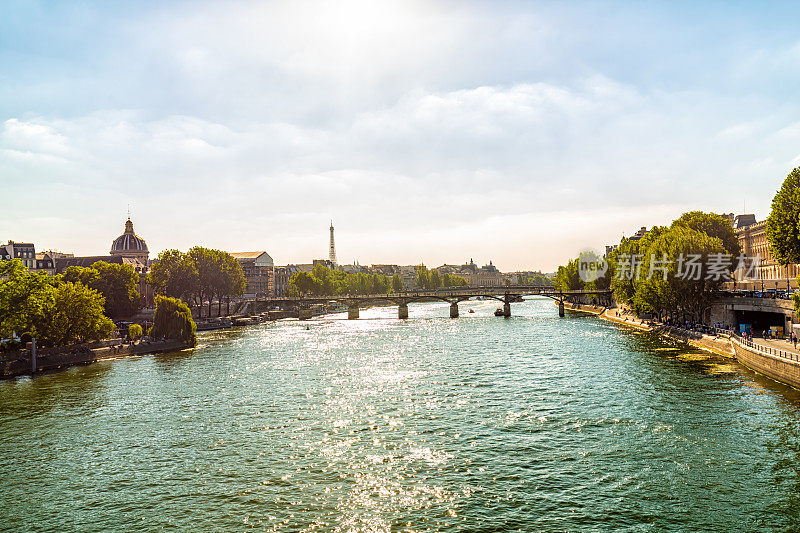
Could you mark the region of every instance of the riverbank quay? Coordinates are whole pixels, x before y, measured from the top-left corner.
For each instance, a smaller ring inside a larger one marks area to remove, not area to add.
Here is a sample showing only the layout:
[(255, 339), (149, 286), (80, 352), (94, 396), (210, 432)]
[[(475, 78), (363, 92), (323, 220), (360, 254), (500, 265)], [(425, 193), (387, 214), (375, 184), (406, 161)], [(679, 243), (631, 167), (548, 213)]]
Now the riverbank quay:
[(787, 347), (776, 345), (767, 345), (770, 341), (760, 339), (756, 341), (743, 339), (737, 335), (730, 335), (730, 342), (735, 352), (736, 359), (748, 368), (773, 379), (796, 388), (800, 388), (800, 352), (787, 343)]
[(716, 336), (703, 334), (669, 326), (650, 320), (641, 319), (623, 308), (609, 308), (580, 304), (573, 304), (565, 302), (565, 308), (573, 311), (589, 313), (607, 321), (626, 326), (642, 331), (657, 333), (666, 338), (687, 344), (695, 348), (703, 350), (728, 358), (736, 358), (733, 347), (729, 339), (723, 336)]
[(121, 340), (103, 341), (100, 347), (90, 347), (86, 345), (49, 349), (44, 349), (37, 351), (35, 367), (29, 350), (24, 350), (0, 354), (0, 380), (13, 378), (21, 376), (61, 370), (71, 367), (91, 364), (99, 361), (141, 355), (178, 351), (190, 347), (186, 343), (174, 340), (156, 341), (138, 341), (131, 343), (125, 343)]
[(781, 383), (800, 389), (800, 351), (785, 341), (764, 339), (746, 340), (731, 332), (724, 333), (714, 336), (668, 326), (654, 322), (648, 322), (634, 317), (628, 312), (622, 309), (600, 309), (585, 305), (565, 304), (566, 308), (574, 311), (590, 313), (612, 322), (645, 331), (651, 331), (662, 335), (667, 338), (685, 343), (691, 346), (728, 358), (732, 358), (747, 368)]
[(296, 311), (282, 310), (273, 310), (253, 315), (234, 315), (226, 317), (213, 317), (209, 319), (196, 319), (197, 331), (207, 331), (252, 325), (264, 322), (279, 320), (287, 318), (298, 318), (298, 314)]

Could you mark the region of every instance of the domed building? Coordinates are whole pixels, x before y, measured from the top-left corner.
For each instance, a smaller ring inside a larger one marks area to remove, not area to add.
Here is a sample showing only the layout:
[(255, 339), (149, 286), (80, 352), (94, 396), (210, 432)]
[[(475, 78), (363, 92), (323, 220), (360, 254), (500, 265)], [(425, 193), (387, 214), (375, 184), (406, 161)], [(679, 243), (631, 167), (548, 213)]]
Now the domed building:
[(110, 255), (128, 258), (136, 258), (146, 266), (149, 265), (149, 251), (145, 240), (135, 234), (132, 222), (129, 217), (125, 224), (125, 232), (114, 240), (110, 251)]

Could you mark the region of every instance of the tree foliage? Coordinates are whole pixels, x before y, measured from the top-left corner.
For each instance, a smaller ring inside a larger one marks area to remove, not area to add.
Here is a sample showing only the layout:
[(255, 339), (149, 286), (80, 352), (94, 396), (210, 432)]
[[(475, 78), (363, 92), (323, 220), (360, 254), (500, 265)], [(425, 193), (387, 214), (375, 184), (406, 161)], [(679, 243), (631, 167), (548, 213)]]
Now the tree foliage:
[(138, 324), (131, 324), (128, 329), (128, 336), (132, 339), (137, 339), (142, 336), (143, 332), (142, 326)]
[(430, 273), (429, 284), (429, 288), (434, 290), (440, 288), (442, 285), (442, 281), (440, 276), (438, 270), (434, 269)]
[(0, 262), (0, 337), (9, 338), (14, 335), (35, 337), (42, 345), (62, 345), (77, 341), (95, 340), (108, 337), (114, 329), (114, 323), (104, 315), (105, 299), (97, 291), (78, 282), (65, 282), (61, 276), (49, 276), (43, 273), (34, 274), (27, 270), (19, 259)]
[(216, 298), (220, 305), (223, 298), (240, 296), (244, 293), (247, 283), (241, 264), (228, 252), (196, 246), (185, 253), (175, 250), (168, 250), (161, 253), (152, 268), (149, 277), (156, 293), (163, 296), (179, 298), (187, 302), (193, 302), (199, 307), (207, 300), (210, 315), (212, 301)]
[(177, 340), (184, 342), (192, 346), (196, 346), (196, 325), (192, 317), (191, 312), (186, 304), (179, 299), (162, 296), (156, 296), (156, 309), (153, 321), (153, 326), (150, 333), (152, 338), (161, 338)]
[(430, 273), (427, 267), (423, 264), (416, 268), (417, 274), (417, 287), (421, 289), (428, 289), (430, 285)]
[(355, 273), (348, 273), (338, 270), (333, 270), (322, 264), (316, 264), (311, 273), (302, 271), (294, 273), (290, 279), (287, 295), (292, 296), (298, 296), (302, 295), (311, 296), (356, 295), (373, 294), (386, 294), (396, 289), (393, 278), (379, 274)]
[(567, 264), (559, 267), (553, 280), (555, 288), (565, 291), (580, 290), (584, 288), (584, 284), (579, 275), (578, 266), (578, 258), (567, 261)]
[(45, 341), (55, 346), (64, 345), (77, 340), (94, 340), (108, 337), (115, 328), (114, 323), (103, 314), (104, 308), (103, 297), (96, 291), (80, 283), (62, 282), (53, 288), (49, 308), (47, 312), (49, 319), (46, 324), (45, 332), (42, 336)]
[(591, 283), (583, 283), (580, 279), (577, 260), (573, 260), (559, 268), (554, 281), (556, 287), (563, 290), (611, 288), (617, 301), (629, 305), (638, 312), (685, 317), (700, 320), (713, 294), (727, 278), (736, 263), (736, 256), (740, 253), (738, 241), (729, 221), (720, 215), (696, 211), (683, 214), (668, 227), (656, 226), (640, 239), (622, 239), (617, 249), (607, 255), (608, 270), (604, 276)]
[[(633, 299), (634, 308), (641, 312), (660, 314), (665, 312), (681, 316), (688, 316), (695, 320), (700, 319), (702, 311), (708, 306), (712, 293), (719, 288), (724, 279), (710, 276), (711, 256), (728, 253), (721, 239), (684, 226), (678, 225), (670, 228), (649, 245), (642, 269), (646, 274), (638, 286)], [(698, 270), (690, 276), (685, 276), (687, 267), (684, 259), (691, 256), (697, 256)], [(655, 267), (662, 268), (667, 270), (656, 270)]]
[(442, 274), (438, 269), (429, 269), (424, 265), (417, 266), (417, 287), (426, 290), (435, 290), (442, 287), (449, 288), (467, 286), (468, 282), (464, 277), (446, 272)]
[(691, 211), (684, 214), (672, 223), (671, 228), (682, 226), (721, 240), (726, 253), (730, 254), (733, 257), (737, 257), (741, 252), (739, 242), (734, 229), (729, 220), (720, 215), (713, 213), (707, 213), (700, 211)]
[(289, 281), (290, 286), (294, 286), (300, 295), (318, 295), (322, 294), (322, 283), (311, 273), (301, 271), (293, 274)]
[(63, 277), (66, 282), (78, 282), (97, 291), (105, 297), (105, 313), (112, 317), (127, 317), (133, 315), (139, 307), (140, 297), (138, 290), (139, 276), (131, 265), (125, 264), (108, 263), (103, 261), (93, 263), (91, 267), (84, 267), (72, 266), (68, 268)]
[[(654, 226), (644, 237), (638, 240), (627, 239), (623, 238), (616, 250), (607, 256), (609, 264), (609, 272), (613, 272), (610, 285), (614, 292), (615, 298), (620, 302), (632, 305), (637, 288), (641, 280), (642, 261), (649, 253), (649, 246), (669, 229), (664, 226)], [(621, 258), (626, 258), (631, 262), (627, 265), (629, 272), (634, 272), (633, 276), (622, 275), (626, 269), (626, 265), (620, 263)]]
[(27, 270), (20, 259), (0, 262), (0, 338), (11, 338), (14, 334), (23, 335), (40, 336), (44, 331), (47, 320), (48, 299), (52, 296), (53, 283), (58, 280), (43, 273), (34, 275)]
[(525, 275), (519, 274), (517, 284), (522, 285), (545, 287), (553, 287), (553, 281), (547, 278), (542, 272), (536, 272), (531, 275)]
[(792, 263), (800, 263), (800, 166), (791, 171), (783, 183), (781, 188), (773, 198), (771, 212), (767, 220), (766, 229), (766, 235), (770, 245), (770, 249), (774, 257), (780, 264), (785, 265)]
[(180, 298), (185, 301), (190, 301), (198, 283), (198, 273), (194, 263), (189, 255), (175, 249), (162, 251), (152, 265), (149, 273), (148, 280), (156, 293), (164, 296)]
[(395, 273), (392, 277), (391, 285), (392, 287), (392, 291), (398, 293), (396, 292), (401, 292), (405, 289), (404, 288), (402, 281), (399, 275)]
[(467, 286), (469, 283), (464, 277), (448, 273), (444, 273), (442, 276), (442, 286), (447, 288)]

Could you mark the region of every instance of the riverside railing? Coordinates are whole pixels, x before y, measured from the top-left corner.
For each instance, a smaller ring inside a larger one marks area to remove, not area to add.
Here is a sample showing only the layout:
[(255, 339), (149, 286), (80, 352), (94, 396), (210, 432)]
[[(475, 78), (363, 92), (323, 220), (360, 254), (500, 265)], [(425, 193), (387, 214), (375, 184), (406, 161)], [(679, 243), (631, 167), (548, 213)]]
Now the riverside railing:
[(732, 340), (755, 351), (787, 359), (793, 361), (800, 361), (800, 354), (795, 352), (787, 351), (758, 344), (743, 338), (731, 331), (730, 336), (731, 340)]

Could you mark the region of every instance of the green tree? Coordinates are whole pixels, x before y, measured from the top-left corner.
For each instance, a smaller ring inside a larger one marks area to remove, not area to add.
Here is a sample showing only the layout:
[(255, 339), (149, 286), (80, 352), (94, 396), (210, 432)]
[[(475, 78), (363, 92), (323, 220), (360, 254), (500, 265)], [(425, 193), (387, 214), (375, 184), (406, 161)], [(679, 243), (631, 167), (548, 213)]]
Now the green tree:
[(131, 324), (128, 329), (128, 336), (132, 339), (137, 339), (142, 336), (143, 332), (142, 326), (138, 324)]
[(161, 296), (156, 296), (156, 308), (153, 321), (153, 326), (150, 333), (153, 338), (161, 338), (177, 340), (184, 342), (192, 346), (196, 346), (196, 325), (192, 317), (191, 312), (186, 304), (177, 298), (172, 298)]
[(138, 291), (139, 276), (131, 265), (111, 263), (100, 261), (95, 263), (90, 267), (81, 267), (73, 266), (68, 268), (63, 277), (65, 282), (78, 282), (97, 291), (105, 297), (105, 311), (108, 316), (117, 317), (127, 317), (133, 315), (139, 307), (140, 297)]
[(96, 291), (80, 283), (62, 282), (52, 289), (52, 294), (47, 311), (48, 319), (43, 337), (46, 342), (52, 345), (61, 346), (76, 341), (96, 340), (108, 337), (115, 328), (114, 323), (104, 315), (104, 298)]
[(107, 337), (114, 328), (114, 323), (104, 315), (105, 300), (98, 292), (78, 282), (64, 282), (61, 276), (51, 276), (41, 273), (33, 274), (26, 269), (20, 260), (0, 262), (0, 337), (8, 338), (14, 335), (35, 337), (44, 345), (62, 345), (77, 341), (93, 340)]
[(332, 270), (320, 262), (313, 267), (311, 275), (317, 280), (319, 287), (319, 295), (331, 295), (335, 294), (334, 281), (334, 276), (332, 276)]
[(374, 292), (372, 285), (372, 279), (369, 275), (362, 273), (358, 273), (357, 276), (358, 281), (358, 285), (357, 294), (370, 294)]
[(244, 294), (247, 285), (247, 281), (241, 264), (230, 254), (226, 252), (220, 252), (218, 258), (221, 273), (218, 284), (216, 288), (216, 293), (218, 297), (218, 314), (221, 314), (221, 310), (222, 298), (238, 297)]
[(781, 188), (773, 198), (771, 212), (767, 220), (766, 229), (766, 234), (772, 254), (780, 264), (785, 265), (792, 263), (800, 263), (800, 166), (792, 170), (784, 181)]
[(404, 287), (402, 281), (400, 277), (396, 272), (392, 277), (392, 288), (393, 292), (398, 293), (403, 291)]
[(307, 296), (320, 294), (321, 286), (318, 280), (310, 273), (302, 271), (300, 271), (293, 274), (290, 279), (289, 284), (297, 289), (299, 294)]
[(311, 273), (297, 272), (290, 280), (290, 290), (287, 294), (291, 296), (297, 296), (301, 294), (320, 296), (328, 296), (344, 294), (351, 295), (378, 294), (386, 294), (392, 289), (392, 278), (376, 273), (371, 274), (361, 273), (345, 273), (341, 271), (330, 269), (323, 265), (319, 264), (314, 266)]
[(432, 289), (439, 289), (442, 285), (442, 281), (439, 272), (435, 269), (430, 270), (429, 283), (429, 287)]
[[(694, 321), (701, 321), (703, 313), (708, 307), (714, 291), (718, 290), (726, 277), (713, 271), (714, 258), (720, 259), (728, 252), (721, 239), (709, 235), (683, 226), (674, 226), (662, 234), (648, 246), (648, 252), (643, 263), (644, 279), (639, 283), (633, 300), (635, 308), (640, 312), (649, 312), (659, 314), (666, 312), (681, 317), (690, 317)], [(696, 256), (697, 270), (688, 266), (687, 259)]]
[(198, 273), (192, 258), (187, 254), (175, 249), (162, 251), (152, 265), (148, 277), (148, 281), (153, 287), (156, 294), (180, 298), (187, 302), (191, 300), (198, 284)]
[(343, 294), (352, 295), (358, 295), (360, 290), (359, 285), (359, 280), (357, 274), (351, 273), (347, 273), (344, 279), (344, 287)]
[(554, 280), (554, 284), (557, 289), (564, 291), (581, 290), (584, 286), (583, 282), (580, 278), (578, 268), (578, 258), (571, 260), (565, 265), (559, 267)]
[(469, 283), (464, 277), (456, 275), (450, 274), (445, 274), (446, 278), (446, 283), (444, 279), (443, 280), (444, 286), (451, 287), (458, 287), (467, 286)]
[(125, 317), (133, 315), (139, 307), (140, 299), (138, 288), (140, 276), (130, 264), (117, 264), (100, 261), (91, 265), (98, 273), (96, 286), (89, 285), (105, 297), (106, 301), (106, 315), (113, 317)]
[(195, 302), (201, 311), (203, 302), (208, 301), (208, 314), (210, 317), (211, 311), (211, 303), (213, 299), (215, 289), (219, 281), (219, 277), (217, 255), (217, 251), (203, 247), (195, 246), (187, 252), (197, 272), (196, 284), (193, 293)]
[(385, 294), (390, 291), (390, 287), (389, 280), (386, 276), (375, 273), (376, 274), (372, 274), (372, 283), (375, 294)]
[(417, 267), (417, 285), (419, 289), (428, 289), (430, 285), (430, 276), (429, 271), (424, 264)]
[(642, 281), (642, 267), (644, 260), (650, 253), (649, 248), (652, 243), (669, 229), (664, 226), (654, 226), (644, 237), (638, 240), (622, 239), (618, 249), (610, 254), (606, 258), (609, 264), (609, 272), (613, 273), (610, 279), (610, 286), (613, 290), (616, 300), (628, 304), (632, 304), (638, 284)]
[(735, 232), (729, 220), (715, 213), (707, 213), (700, 211), (691, 211), (684, 214), (672, 223), (672, 227), (683, 226), (705, 234), (713, 238), (717, 238), (721, 240), (726, 252), (735, 258), (741, 253), (739, 242)]
[(35, 274), (31, 273), (18, 258), (10, 261), (0, 261), (0, 338), (11, 338), (14, 334), (41, 337), (45, 333), (48, 320), (48, 313), (52, 305), (53, 291), (54, 285), (60, 282), (60, 276), (51, 277), (43, 273)]

